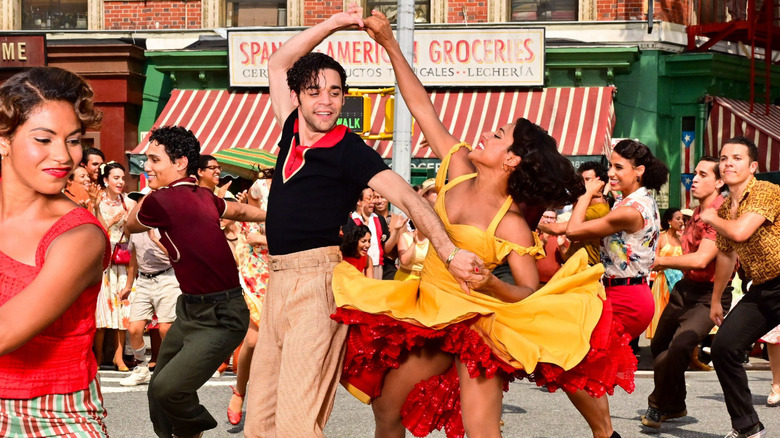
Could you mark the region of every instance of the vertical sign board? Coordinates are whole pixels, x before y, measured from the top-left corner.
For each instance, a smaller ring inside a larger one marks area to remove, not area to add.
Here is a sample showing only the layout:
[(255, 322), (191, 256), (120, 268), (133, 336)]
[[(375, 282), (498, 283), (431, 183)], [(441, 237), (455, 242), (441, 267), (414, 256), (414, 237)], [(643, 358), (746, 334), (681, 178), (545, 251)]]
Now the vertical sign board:
[[(544, 85), (545, 48), (545, 28), (510, 28), (416, 29), (414, 45), (414, 70), (425, 86), (478, 87), (493, 86), (530, 87)], [(392, 66), (385, 50), (362, 31), (342, 31), (333, 34), (313, 50), (329, 55), (345, 67), (349, 86), (369, 87), (392, 86), (395, 82)], [(234, 87), (268, 87), (268, 58), (286, 41), (297, 33), (289, 31), (264, 31), (228, 30), (228, 57), (230, 85)]]
[(42, 34), (38, 35), (34, 34), (0, 34), (0, 69), (16, 69), (28, 67), (46, 66), (46, 37)]

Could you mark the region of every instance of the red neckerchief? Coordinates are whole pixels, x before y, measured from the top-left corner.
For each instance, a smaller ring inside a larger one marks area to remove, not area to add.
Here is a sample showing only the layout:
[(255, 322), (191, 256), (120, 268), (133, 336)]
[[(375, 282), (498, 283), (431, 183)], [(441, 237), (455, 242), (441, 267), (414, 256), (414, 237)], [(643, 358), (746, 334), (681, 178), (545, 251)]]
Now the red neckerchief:
[(343, 139), (345, 135), (348, 131), (348, 127), (344, 125), (337, 125), (311, 146), (299, 145), (298, 125), (299, 119), (294, 120), (294, 134), (286, 162), (283, 171), (283, 176), (285, 181), (292, 177), (305, 163), (304, 156), (305, 152), (312, 148), (329, 148), (334, 146)]

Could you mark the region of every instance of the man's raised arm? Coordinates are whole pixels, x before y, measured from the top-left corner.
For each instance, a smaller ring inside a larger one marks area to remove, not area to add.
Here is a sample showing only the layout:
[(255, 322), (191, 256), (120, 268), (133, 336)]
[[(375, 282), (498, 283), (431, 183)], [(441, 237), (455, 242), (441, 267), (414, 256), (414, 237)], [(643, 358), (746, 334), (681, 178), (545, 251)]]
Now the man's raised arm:
[(362, 8), (354, 4), (350, 4), (347, 11), (336, 14), (324, 21), (297, 34), (282, 45), (268, 60), (269, 90), (273, 109), (276, 120), (281, 127), (295, 107), (291, 98), (287, 82), (287, 72), (298, 59), (309, 53), (328, 36), (337, 31), (352, 28), (363, 28)]

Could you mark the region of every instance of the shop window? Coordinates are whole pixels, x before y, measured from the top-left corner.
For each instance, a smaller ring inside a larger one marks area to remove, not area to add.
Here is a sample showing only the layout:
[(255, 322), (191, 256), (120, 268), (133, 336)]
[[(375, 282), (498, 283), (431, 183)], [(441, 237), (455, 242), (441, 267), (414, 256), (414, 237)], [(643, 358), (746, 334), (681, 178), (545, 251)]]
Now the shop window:
[(578, 17), (578, 0), (511, 0), (511, 21), (577, 21)]
[(228, 0), (226, 3), (226, 27), (267, 26), (287, 26), (287, 9), (286, 2), (282, 2), (266, 0), (242, 0), (232, 1)]
[(87, 29), (88, 0), (21, 0), (22, 12), (22, 30), (51, 29), (61, 30), (64, 29)]
[[(383, 12), (388, 18), (391, 23), (397, 23), (397, 0), (366, 0), (366, 11), (377, 10)], [(430, 0), (415, 0), (415, 23), (430, 23)]]
[(81, 138), (81, 145), (84, 150), (91, 148), (101, 149), (100, 140), (100, 132), (93, 131), (89, 131), (84, 134)]

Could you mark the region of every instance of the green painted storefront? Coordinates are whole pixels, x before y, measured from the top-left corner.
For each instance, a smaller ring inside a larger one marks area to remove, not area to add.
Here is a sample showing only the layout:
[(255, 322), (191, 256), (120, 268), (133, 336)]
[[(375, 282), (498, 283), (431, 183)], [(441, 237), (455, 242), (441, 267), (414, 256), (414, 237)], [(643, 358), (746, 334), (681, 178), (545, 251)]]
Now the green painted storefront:
[[(749, 101), (750, 89), (750, 62), (747, 58), (717, 53), (672, 53), (659, 50), (640, 49), (637, 45), (595, 46), (576, 45), (561, 47), (548, 42), (545, 78), (548, 87), (616, 86), (617, 90), (614, 99), (616, 122), (612, 138), (635, 138), (647, 144), (671, 169), (669, 206), (680, 206), (681, 194), (680, 186), (683, 124), (688, 130), (695, 129), (696, 158), (701, 155), (706, 117), (708, 109), (704, 96), (718, 96)], [(229, 89), (227, 49), (213, 50), (148, 51), (143, 103), (139, 124), (139, 139), (145, 131), (149, 130), (164, 107), (173, 89)], [(774, 66), (771, 79), (772, 86), (770, 102), (780, 97), (780, 66)], [(756, 90), (763, 90), (763, 76), (756, 79)]]

